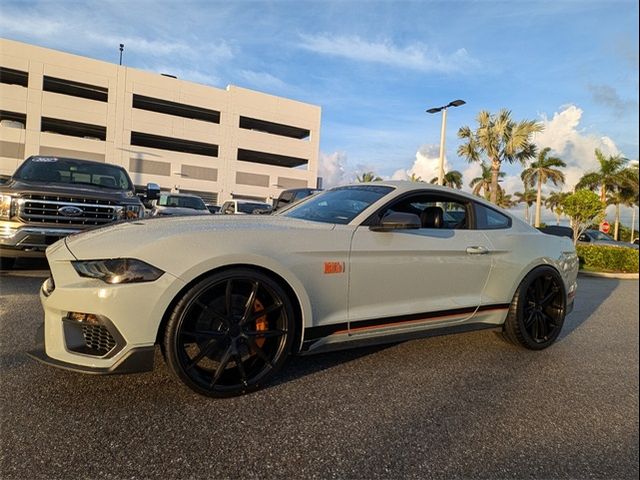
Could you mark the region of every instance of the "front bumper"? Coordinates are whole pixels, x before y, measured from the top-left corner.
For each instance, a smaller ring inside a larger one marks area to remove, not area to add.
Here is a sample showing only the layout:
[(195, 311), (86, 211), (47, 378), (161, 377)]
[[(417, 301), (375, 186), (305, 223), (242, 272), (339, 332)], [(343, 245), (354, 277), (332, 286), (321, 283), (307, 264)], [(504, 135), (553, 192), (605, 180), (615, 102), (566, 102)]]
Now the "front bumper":
[(115, 363), (109, 367), (97, 367), (85, 366), (59, 360), (51, 357), (47, 355), (46, 350), (44, 336), (44, 324), (42, 324), (37, 331), (36, 340), (36, 348), (26, 353), (27, 355), (36, 360), (47, 365), (76, 372), (83, 373), (101, 375), (116, 374), (139, 373), (145, 372), (153, 370), (154, 364), (155, 346), (137, 347), (131, 349)]
[(76, 228), (44, 227), (32, 227), (14, 222), (0, 222), (0, 248), (1, 256), (6, 257), (44, 257), (44, 252), (46, 248), (62, 238), (74, 233), (82, 232), (82, 229)]
[(39, 293), (44, 312), (43, 340), (31, 356), (50, 365), (80, 372), (104, 374), (147, 371), (153, 367), (153, 354), (161, 321), (171, 302), (185, 285), (182, 281), (166, 272), (154, 282), (123, 284), (107, 284), (99, 280), (80, 277), (70, 263), (75, 259), (64, 242), (58, 242), (47, 250), (47, 257), (53, 279), (46, 282)]

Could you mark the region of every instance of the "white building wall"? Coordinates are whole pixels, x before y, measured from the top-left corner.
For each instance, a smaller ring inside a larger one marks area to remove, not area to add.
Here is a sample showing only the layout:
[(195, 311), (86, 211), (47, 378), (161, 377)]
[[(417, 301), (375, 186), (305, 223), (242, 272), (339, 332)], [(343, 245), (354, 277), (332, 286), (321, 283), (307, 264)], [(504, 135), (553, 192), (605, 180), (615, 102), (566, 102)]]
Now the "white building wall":
[[(317, 106), (233, 86), (220, 89), (5, 39), (0, 39), (0, 67), (28, 73), (28, 86), (14, 85), (0, 79), (0, 112), (26, 115), (25, 129), (0, 125), (0, 175), (10, 175), (27, 156), (38, 154), (65, 156), (103, 161), (124, 166), (138, 186), (154, 181), (164, 188), (207, 192), (216, 195), (218, 203), (243, 196), (269, 199), (277, 196), (282, 189), (297, 186), (315, 186), (317, 178), (321, 109)], [(200, 120), (139, 109), (132, 106), (134, 94), (212, 110), (220, 112), (220, 124)], [(131, 145), (131, 131), (209, 144), (218, 145), (218, 157)], [(44, 76), (53, 77), (108, 89), (108, 101), (104, 102), (50, 91), (43, 91)], [(106, 127), (105, 141), (42, 131), (41, 123), (42, 117)], [(311, 133), (305, 140), (260, 131), (241, 129), (238, 124), (241, 116), (306, 129)], [(238, 160), (238, 148), (308, 160), (306, 165), (294, 168)], [(149, 171), (135, 172), (130, 169), (134, 165), (149, 166)]]

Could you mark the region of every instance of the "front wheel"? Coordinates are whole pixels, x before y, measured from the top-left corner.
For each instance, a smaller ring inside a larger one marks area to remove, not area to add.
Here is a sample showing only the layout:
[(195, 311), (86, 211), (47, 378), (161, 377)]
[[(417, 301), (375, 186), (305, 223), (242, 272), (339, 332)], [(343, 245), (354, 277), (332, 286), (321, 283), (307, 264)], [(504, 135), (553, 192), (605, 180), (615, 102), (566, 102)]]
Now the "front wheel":
[(513, 298), (503, 330), (505, 338), (515, 344), (534, 350), (541, 350), (555, 342), (562, 328), (566, 312), (566, 295), (563, 281), (557, 271), (551, 267), (543, 266), (532, 271), (522, 281)]
[(291, 349), (295, 327), (293, 309), (285, 291), (274, 280), (260, 272), (247, 269), (236, 269), (214, 274), (193, 286), (176, 305), (167, 324), (164, 339), (165, 358), (172, 372), (194, 391), (211, 397), (227, 397), (251, 392), (263, 386), (283, 364)]

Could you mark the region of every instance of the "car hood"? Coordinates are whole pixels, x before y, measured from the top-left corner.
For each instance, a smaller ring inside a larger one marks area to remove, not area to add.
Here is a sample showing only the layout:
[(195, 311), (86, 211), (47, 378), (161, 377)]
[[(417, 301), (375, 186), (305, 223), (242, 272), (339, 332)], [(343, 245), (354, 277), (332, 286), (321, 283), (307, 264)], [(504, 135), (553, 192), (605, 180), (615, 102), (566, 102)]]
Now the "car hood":
[(334, 229), (334, 224), (307, 221), (281, 216), (241, 215), (201, 215), (203, 216), (157, 217), (134, 221), (121, 222), (110, 226), (89, 230), (65, 238), (66, 244), (71, 253), (78, 259), (131, 257), (143, 259), (157, 255), (157, 252), (182, 252), (191, 248), (244, 251), (254, 251), (270, 245), (274, 248), (281, 248), (284, 240), (299, 236), (303, 232), (315, 233)]

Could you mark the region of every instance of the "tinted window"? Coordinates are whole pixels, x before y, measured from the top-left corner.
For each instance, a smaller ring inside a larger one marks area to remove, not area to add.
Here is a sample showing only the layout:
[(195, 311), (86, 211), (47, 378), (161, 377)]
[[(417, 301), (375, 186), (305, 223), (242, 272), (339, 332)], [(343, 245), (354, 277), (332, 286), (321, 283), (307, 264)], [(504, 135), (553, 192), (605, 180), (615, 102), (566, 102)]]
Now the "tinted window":
[(159, 200), (159, 205), (162, 206), (175, 207), (188, 208), (198, 210), (205, 210), (206, 208), (203, 200), (199, 198), (195, 197), (180, 196), (174, 195), (162, 195)]
[(246, 203), (242, 202), (237, 204), (238, 211), (243, 213), (250, 214), (254, 213), (255, 210), (267, 210), (271, 208), (271, 206), (265, 203), (251, 203), (253, 202)]
[(404, 198), (386, 208), (381, 212), (381, 216), (385, 216), (391, 213), (397, 212), (414, 214), (420, 217), (422, 228), (461, 229), (468, 229), (470, 224), (468, 211), (470, 207), (469, 203), (461, 199), (430, 193), (423, 193)]
[(476, 229), (505, 229), (511, 227), (511, 219), (507, 216), (491, 208), (479, 204), (475, 204), (476, 220)]
[(393, 190), (393, 187), (364, 185), (358, 186), (339, 187), (322, 193), (286, 210), (283, 215), (290, 217), (327, 223), (347, 224), (368, 207)]
[(133, 190), (131, 182), (125, 170), (117, 166), (64, 158), (52, 157), (31, 157), (23, 163), (14, 175), (15, 179), (34, 182), (76, 184), (86, 184), (104, 188), (120, 190)]

